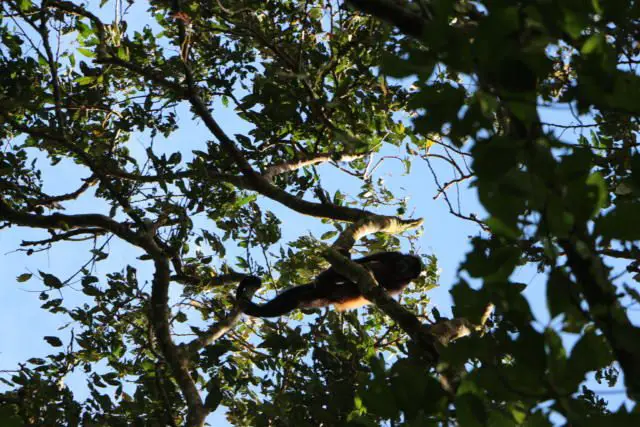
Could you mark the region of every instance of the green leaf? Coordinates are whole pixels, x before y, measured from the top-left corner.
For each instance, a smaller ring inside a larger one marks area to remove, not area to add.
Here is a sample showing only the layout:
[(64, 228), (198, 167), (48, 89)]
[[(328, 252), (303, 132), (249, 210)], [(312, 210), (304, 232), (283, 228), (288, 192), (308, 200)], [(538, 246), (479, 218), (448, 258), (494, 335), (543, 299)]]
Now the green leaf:
[(580, 421), (579, 425), (586, 427), (600, 427), (604, 426), (627, 427), (636, 427), (640, 425), (640, 414), (636, 413), (616, 413), (618, 414), (594, 415)]
[(605, 50), (607, 45), (605, 37), (602, 33), (596, 33), (588, 38), (583, 45), (581, 51), (582, 55), (588, 55), (595, 52), (601, 52)]
[(240, 269), (244, 269), (245, 270), (249, 268), (249, 265), (245, 259), (245, 258), (238, 256), (236, 258), (237, 265)]
[(520, 230), (507, 224), (499, 218), (495, 216), (492, 216), (484, 221), (494, 234), (501, 235), (507, 237), (511, 239), (518, 239), (520, 235)]
[(86, 57), (91, 58), (97, 57), (96, 56), (95, 52), (89, 49), (83, 48), (78, 48), (77, 51)]
[(61, 347), (63, 344), (61, 340), (57, 337), (53, 336), (45, 336), (43, 339), (50, 345), (54, 347)]
[(183, 323), (187, 321), (187, 317), (185, 313), (181, 311), (179, 311), (175, 316), (174, 318), (176, 322), (181, 323)]
[(173, 164), (179, 164), (182, 158), (182, 154), (179, 152), (175, 152), (171, 154), (168, 160), (168, 163)]
[(125, 46), (120, 46), (117, 51), (117, 54), (118, 58), (124, 61), (128, 61), (130, 60), (129, 51)]
[(90, 285), (86, 285), (84, 286), (83, 287), (82, 292), (86, 295), (95, 297), (98, 296), (102, 295), (102, 291), (98, 288), (94, 286)]
[(545, 216), (546, 224), (550, 232), (555, 235), (561, 237), (566, 237), (574, 225), (574, 219), (573, 215), (565, 210), (563, 200), (558, 197), (548, 196)]
[(576, 387), (583, 380), (586, 373), (608, 366), (614, 360), (609, 346), (605, 338), (601, 335), (596, 335), (594, 331), (586, 331), (573, 348), (567, 366), (569, 372), (574, 381)]
[(418, 116), (414, 121), (416, 131), (426, 134), (433, 132), (439, 132), (444, 124), (455, 118), (460, 110), (464, 106), (465, 92), (463, 88), (454, 86), (449, 84), (437, 84), (439, 85), (428, 86), (423, 88), (412, 97), (409, 105), (413, 108), (422, 108), (426, 109), (426, 114)]
[(327, 240), (332, 238), (338, 234), (338, 232), (336, 231), (329, 231), (324, 233), (323, 233), (320, 238), (322, 240)]
[(32, 274), (30, 273), (24, 273), (20, 275), (16, 278), (17, 282), (22, 283), (28, 281), (32, 276)]
[(93, 84), (97, 81), (97, 76), (82, 76), (84, 77), (79, 77), (74, 80), (81, 86), (85, 86)]
[[(83, 21), (78, 20), (76, 24), (76, 29), (82, 37), (86, 38), (93, 34), (93, 31), (90, 26), (86, 25)], [(86, 56), (89, 56), (84, 53), (82, 53)], [(92, 53), (94, 52), (88, 51)]]
[(591, 174), (587, 180), (587, 185), (594, 187), (597, 195), (596, 199), (596, 203), (591, 217), (593, 217), (599, 213), (601, 209), (605, 207), (608, 201), (608, 190), (607, 185), (604, 179), (601, 174), (596, 172), (596, 173)]
[(514, 420), (506, 414), (492, 409), (489, 413), (489, 417), (487, 425), (493, 427), (513, 427), (514, 425), (518, 425), (521, 423), (514, 424)]
[(479, 427), (487, 425), (488, 419), (488, 415), (484, 403), (476, 394), (466, 393), (461, 395), (456, 396), (456, 408), (458, 417), (458, 421), (461, 426), (470, 427)]
[(22, 12), (27, 11), (31, 8), (32, 4), (31, 0), (20, 0), (18, 3), (18, 7)]
[(567, 366), (567, 359), (566, 352), (559, 335), (553, 328), (546, 328), (544, 336), (545, 338), (545, 343), (547, 350), (547, 366), (549, 370), (549, 376), (553, 384), (560, 384), (563, 379)]
[(235, 208), (239, 208), (249, 203), (253, 202), (257, 200), (257, 196), (254, 194), (250, 194), (244, 197), (241, 197), (235, 200), (234, 205)]
[(526, 422), (522, 425), (525, 427), (551, 427), (553, 425), (545, 415), (541, 412), (537, 412), (527, 417)]
[(39, 271), (40, 274), (43, 280), (45, 285), (55, 289), (59, 289), (63, 287), (63, 283), (55, 276), (51, 274), (45, 273), (41, 271)]
[(114, 372), (110, 372), (103, 375), (101, 375), (102, 380), (106, 382), (108, 384), (112, 386), (116, 386), (120, 385), (120, 381), (118, 379), (118, 373)]
[(18, 405), (12, 404), (7, 403), (0, 406), (0, 418), (2, 421), (2, 427), (22, 427), (26, 424), (22, 420), (17, 414), (18, 409)]
[(615, 209), (597, 221), (596, 232), (606, 237), (628, 241), (631, 241), (640, 239), (640, 224), (637, 219), (640, 218), (640, 203), (636, 202), (622, 202), (617, 205)]
[(564, 23), (563, 27), (566, 32), (572, 37), (577, 39), (581, 35), (584, 28), (588, 23), (586, 19), (582, 16), (567, 8), (564, 11)]
[[(551, 317), (553, 318), (566, 311), (575, 304), (579, 303), (580, 300), (573, 300), (572, 296), (575, 292), (571, 292), (571, 288), (575, 286), (564, 273), (554, 269), (549, 276), (547, 283), (547, 303)], [(577, 291), (574, 296), (578, 296)]]
[(97, 277), (93, 276), (84, 276), (81, 281), (82, 286), (88, 286), (94, 283), (96, 283), (100, 280)]

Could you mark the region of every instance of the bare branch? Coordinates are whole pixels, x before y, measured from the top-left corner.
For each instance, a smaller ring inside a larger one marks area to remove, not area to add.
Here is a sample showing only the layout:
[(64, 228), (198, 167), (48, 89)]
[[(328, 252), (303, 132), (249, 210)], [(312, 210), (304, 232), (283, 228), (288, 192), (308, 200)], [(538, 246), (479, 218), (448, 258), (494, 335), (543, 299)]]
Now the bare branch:
[(440, 183), (437, 175), (431, 164), (429, 157), (423, 157), (434, 179), (434, 181), (439, 191), (437, 195), (442, 194), (451, 214), (457, 217), (465, 220), (474, 222), (480, 226), (483, 231), (489, 231), (489, 228), (483, 221), (479, 220), (475, 214), (465, 215), (460, 212), (460, 209), (456, 210), (450, 200), (444, 188)]
[(578, 124), (564, 125), (552, 123), (545, 122), (541, 122), (540, 124), (546, 126), (554, 127), (562, 129), (570, 129), (587, 128), (596, 127), (600, 125), (599, 123), (585, 124)]
[(72, 240), (77, 241), (86, 239), (70, 239), (73, 237), (85, 234), (88, 234), (90, 238), (94, 238), (97, 236), (105, 234), (105, 230), (97, 228), (77, 228), (79, 229), (72, 230), (65, 233), (58, 234), (52, 233), (52, 238), (36, 241), (22, 241), (20, 245), (24, 247), (25, 246), (34, 246), (50, 244), (58, 241), (67, 240)]
[(438, 189), (438, 191), (434, 197), (433, 195), (433, 199), (436, 200), (443, 194), (452, 186), (460, 183), (475, 176), (474, 174), (467, 174), (469, 175), (464, 175), (460, 177), (456, 178), (445, 183)]
[(82, 194), (97, 182), (96, 178), (92, 176), (86, 179), (85, 179), (83, 184), (76, 190), (72, 192), (65, 194), (54, 196), (48, 196), (41, 199), (33, 200), (28, 202), (33, 206), (51, 206), (64, 201), (75, 200)]

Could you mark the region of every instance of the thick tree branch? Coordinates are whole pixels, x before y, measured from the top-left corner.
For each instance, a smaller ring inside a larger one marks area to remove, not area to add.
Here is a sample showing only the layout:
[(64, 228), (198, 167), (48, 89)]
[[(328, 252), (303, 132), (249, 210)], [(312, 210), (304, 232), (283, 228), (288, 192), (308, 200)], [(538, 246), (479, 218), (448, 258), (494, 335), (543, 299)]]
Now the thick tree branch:
[(389, 217), (372, 214), (367, 217), (354, 223), (341, 233), (334, 243), (333, 247), (342, 251), (349, 251), (358, 240), (367, 235), (378, 232), (382, 232), (390, 234), (398, 234), (418, 227), (422, 225), (424, 219), (408, 220), (403, 220), (396, 217)]
[(49, 215), (39, 215), (21, 212), (10, 207), (8, 203), (0, 198), (0, 219), (10, 223), (33, 228), (56, 229), (67, 230), (71, 229), (92, 227), (106, 230), (116, 235), (126, 241), (137, 246), (142, 247), (143, 240), (137, 233), (132, 230), (128, 224), (120, 223), (106, 216), (99, 214), (86, 214), (68, 215), (57, 213)]
[(308, 157), (303, 159), (287, 162), (280, 163), (267, 167), (264, 173), (262, 174), (265, 179), (269, 180), (278, 175), (296, 170), (304, 167), (331, 161), (344, 162), (349, 162), (363, 157), (367, 154), (343, 154), (336, 157), (329, 154), (319, 154), (317, 155)]
[[(208, 412), (205, 408), (199, 392), (189, 370), (189, 358), (172, 340), (169, 316), (169, 299), (170, 267), (168, 259), (160, 254), (153, 255), (155, 269), (153, 281), (151, 302), (152, 324), (154, 333), (163, 355), (166, 359), (176, 380), (183, 394), (188, 407), (186, 425), (190, 427), (202, 426)], [(155, 246), (153, 239), (149, 238), (146, 243), (151, 246)]]

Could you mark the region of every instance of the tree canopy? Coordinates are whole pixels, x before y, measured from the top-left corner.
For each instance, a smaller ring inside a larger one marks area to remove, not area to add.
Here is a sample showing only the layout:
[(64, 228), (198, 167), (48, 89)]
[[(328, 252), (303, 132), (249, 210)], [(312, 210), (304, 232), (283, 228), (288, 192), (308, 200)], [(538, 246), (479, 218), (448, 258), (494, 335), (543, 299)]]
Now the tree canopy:
[[(42, 308), (62, 318), (60, 335), (43, 337), (53, 350), (12, 367), (2, 366), (0, 412), (4, 425), (89, 426), (201, 426), (220, 407), (231, 425), (362, 425), (459, 425), (464, 426), (639, 425), (635, 402), (640, 396), (640, 331), (631, 313), (640, 300), (640, 155), (638, 151), (640, 6), (633, 1), (302, 0), (122, 1), (5, 0), (0, 5), (0, 228), (4, 235), (37, 228), (39, 237), (23, 239), (17, 249), (24, 258), (46, 251), (66, 251), (77, 265), (71, 275), (46, 265), (4, 283), (37, 289)], [(380, 165), (389, 160), (395, 173), (435, 183), (437, 197), (455, 219), (474, 226), (471, 246), (450, 289), (454, 302), (451, 319), (428, 307), (428, 291), (438, 284), (437, 254), (422, 253), (426, 272), (396, 301), (376, 285), (374, 278), (346, 256), (392, 250), (419, 251), (423, 219), (413, 216), (411, 195), (388, 183)], [(247, 273), (261, 277), (267, 286), (258, 294), (268, 298), (285, 287), (306, 283), (330, 265), (354, 281), (373, 304), (360, 311), (304, 310), (279, 319), (247, 319), (233, 297), (238, 283)], [(544, 277), (550, 323), (541, 325), (514, 272), (529, 264)], [(600, 392), (608, 387), (626, 394), (626, 405), (612, 408)], [(473, 213), (461, 209), (459, 199), (477, 197), (484, 211)], [(297, 221), (311, 221), (315, 232), (290, 235)], [(80, 373), (86, 398), (66, 380)], [(134, 256), (120, 263), (121, 247)]]

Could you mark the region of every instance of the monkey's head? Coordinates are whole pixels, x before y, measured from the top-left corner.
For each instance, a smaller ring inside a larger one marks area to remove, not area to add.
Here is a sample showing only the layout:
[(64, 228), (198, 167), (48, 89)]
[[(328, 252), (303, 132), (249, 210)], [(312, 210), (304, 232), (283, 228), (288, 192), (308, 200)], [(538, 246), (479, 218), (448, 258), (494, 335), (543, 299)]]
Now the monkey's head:
[(420, 257), (413, 255), (405, 255), (403, 254), (402, 258), (398, 260), (396, 265), (398, 277), (403, 279), (410, 280), (416, 279), (420, 274), (424, 268), (423, 262)]

